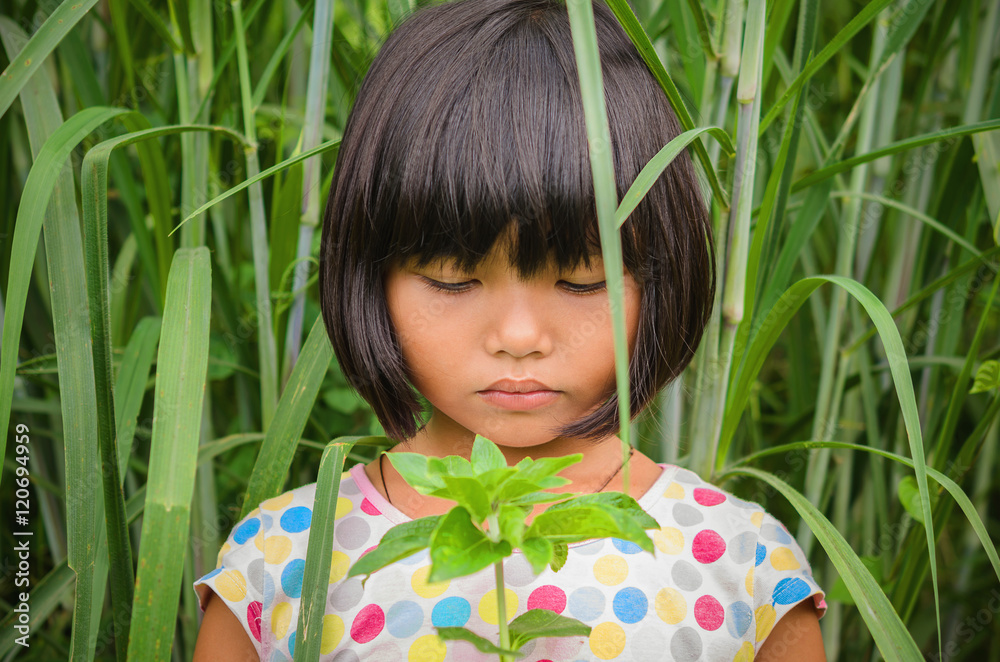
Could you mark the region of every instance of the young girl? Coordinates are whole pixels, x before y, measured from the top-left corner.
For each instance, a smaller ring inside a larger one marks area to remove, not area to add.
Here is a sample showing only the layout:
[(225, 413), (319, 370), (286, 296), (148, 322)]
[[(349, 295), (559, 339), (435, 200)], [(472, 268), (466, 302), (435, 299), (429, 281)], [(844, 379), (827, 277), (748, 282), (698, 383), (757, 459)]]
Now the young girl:
[[(581, 452), (585, 459), (560, 474), (573, 482), (564, 490), (585, 493), (623, 489), (609, 302), (600, 252), (581, 99), (566, 7), (557, 0), (462, 0), (421, 10), (390, 36), (371, 66), (345, 129), (326, 212), (321, 253), (321, 307), (343, 374), (371, 406), (398, 450), (434, 456), (469, 455), (476, 432), (498, 443), (509, 462)], [(745, 502), (676, 466), (659, 465), (636, 450), (628, 456), (630, 493), (662, 527), (650, 532), (658, 552), (654, 558), (629, 542), (609, 538), (572, 545), (564, 568), (535, 576), (520, 552), (505, 561), (509, 618), (533, 608), (548, 608), (592, 625), (591, 636), (540, 639), (527, 646), (525, 660), (824, 660), (818, 622), (826, 604), (799, 547), (780, 523), (755, 504)], [(374, 573), (364, 586), (345, 571), (395, 524), (449, 510), (451, 503), (419, 494), (381, 457), (366, 466), (354, 465), (341, 483), (322, 647), (323, 660), (490, 660), (465, 642), (442, 644), (433, 627), (461, 625), (495, 641), (497, 628), (492, 571), (431, 585), (426, 551)], [(683, 156), (667, 170), (622, 228), (632, 409), (636, 415), (687, 365), (697, 347), (713, 301), (715, 278), (710, 224), (690, 161)], [(219, 555), (219, 567), (194, 583), (205, 612), (196, 660), (287, 660), (294, 655), (303, 569), (316, 485), (310, 484), (264, 502), (234, 529)], [(619, 197), (653, 155), (680, 131), (666, 98), (607, 7), (594, 6)]]

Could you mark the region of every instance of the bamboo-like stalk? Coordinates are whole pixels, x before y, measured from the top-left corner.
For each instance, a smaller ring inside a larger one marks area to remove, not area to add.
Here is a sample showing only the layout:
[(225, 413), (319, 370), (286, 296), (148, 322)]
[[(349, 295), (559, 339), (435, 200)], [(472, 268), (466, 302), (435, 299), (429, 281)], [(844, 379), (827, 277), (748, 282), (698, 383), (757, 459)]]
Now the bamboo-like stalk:
[[(321, 156), (311, 158), (304, 163), (301, 216), (292, 291), (296, 293), (288, 318), (286, 337), (284, 346), (283, 381), (293, 368), (301, 346), (302, 330), (305, 308), (305, 287), (308, 276), (309, 264), (307, 260), (311, 253), (313, 234), (319, 223), (320, 177)], [(320, 145), (326, 113), (327, 86), (330, 68), (330, 54), (334, 23), (333, 0), (316, 0), (314, 7), (313, 38), (310, 55), (305, 118), (301, 140), (301, 150), (306, 151)]]
[(735, 175), (733, 197), (737, 202), (730, 215), (730, 240), (725, 265), (725, 283), (722, 296), (722, 319), (719, 373), (713, 385), (714, 398), (710, 406), (709, 443), (697, 445), (692, 451), (692, 462), (694, 469), (707, 479), (712, 475), (716, 460), (728, 387), (728, 377), (732, 363), (737, 329), (743, 318), (747, 258), (750, 244), (750, 225), (757, 158), (758, 127), (760, 116), (760, 90), (765, 18), (764, 0), (751, 0), (748, 6), (737, 94), (739, 110)]
[[(272, 318), (268, 264), (268, 244), (262, 188), (257, 182), (249, 187), (249, 207), (256, 296), (256, 328), (258, 336), (258, 352), (260, 376), (261, 413), (263, 430), (267, 430), (276, 410), (278, 398), (277, 353)], [(241, 4), (241, 0), (231, 0), (237, 43), (237, 50), (244, 129), (249, 145), (245, 150), (247, 176), (250, 180), (259, 173), (255, 122), (251, 100), (251, 87)]]

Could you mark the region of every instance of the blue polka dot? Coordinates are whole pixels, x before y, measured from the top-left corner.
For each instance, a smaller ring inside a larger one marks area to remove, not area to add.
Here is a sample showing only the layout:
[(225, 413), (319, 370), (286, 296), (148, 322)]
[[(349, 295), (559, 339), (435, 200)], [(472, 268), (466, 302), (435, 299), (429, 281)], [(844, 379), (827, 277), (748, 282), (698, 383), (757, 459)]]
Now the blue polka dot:
[(246, 521), (237, 527), (233, 533), (234, 541), (238, 544), (242, 544), (256, 535), (260, 528), (260, 521), (255, 518)]
[(648, 606), (648, 602), (644, 593), (636, 587), (629, 587), (619, 590), (613, 599), (613, 610), (617, 618), (624, 623), (629, 624), (633, 624), (643, 619), (647, 612)]
[(281, 577), (281, 586), (285, 594), (291, 598), (299, 598), (301, 594), (305, 561), (302, 559), (294, 559), (288, 563), (282, 572)]
[(294, 657), (295, 642), (297, 631), (293, 631), (289, 636), (289, 642), (288, 640), (289, 649), (290, 655), (291, 653)]
[(262, 605), (265, 610), (270, 607), (275, 595), (275, 586), (274, 581), (270, 574), (264, 571), (263, 576), (263, 600)]
[(593, 587), (583, 587), (573, 591), (568, 598), (568, 608), (573, 617), (585, 622), (594, 620), (603, 614), (605, 607), (605, 597), (602, 591)]
[(763, 562), (766, 557), (767, 553), (766, 547), (759, 543), (757, 543), (756, 552), (755, 566), (759, 566)]
[(264, 531), (267, 531), (271, 529), (273, 523), (273, 519), (271, 515), (265, 514), (260, 514), (259, 517), (263, 524)]
[(284, 512), (280, 519), (280, 525), (283, 530), (291, 533), (295, 533), (303, 531), (309, 528), (311, 521), (312, 510), (301, 506), (292, 508)]
[(613, 538), (612, 541), (614, 546), (623, 554), (635, 554), (643, 550), (635, 543), (616, 538)]
[(799, 578), (784, 578), (778, 582), (774, 589), (772, 596), (773, 602), (780, 605), (793, 604), (798, 602), (811, 594), (811, 590), (808, 584), (803, 580)]
[(414, 601), (399, 601), (388, 610), (386, 617), (386, 627), (390, 634), (398, 638), (407, 638), (417, 632), (423, 622), (423, 611)]
[(225, 567), (221, 567), (213, 570), (207, 574), (202, 577), (200, 581), (205, 581), (213, 577), (221, 572)]
[(469, 602), (463, 598), (455, 596), (440, 600), (433, 609), (431, 618), (433, 627), (463, 627), (467, 622), (471, 613), (471, 607)]
[(739, 601), (731, 604), (728, 610), (726, 621), (727, 628), (731, 636), (738, 639), (743, 637), (750, 625), (753, 619), (753, 614), (751, 608), (744, 602)]
[(414, 565), (427, 563), (429, 560), (429, 553), (427, 549), (421, 551), (398, 561), (400, 563), (407, 565)]

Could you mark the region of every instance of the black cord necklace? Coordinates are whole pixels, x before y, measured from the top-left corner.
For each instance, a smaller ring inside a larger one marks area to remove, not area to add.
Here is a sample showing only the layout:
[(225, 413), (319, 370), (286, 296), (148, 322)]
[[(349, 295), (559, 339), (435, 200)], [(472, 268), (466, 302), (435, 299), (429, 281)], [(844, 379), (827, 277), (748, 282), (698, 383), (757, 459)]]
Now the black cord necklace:
[[(598, 493), (602, 491), (610, 484), (611, 480), (621, 472), (631, 459), (634, 453), (634, 448), (630, 448), (629, 454), (625, 461), (604, 483), (599, 489), (593, 493)], [(379, 465), (380, 477), (386, 497), (387, 502), (392, 504), (391, 498), (389, 497), (387, 485), (384, 478), (383, 459), (386, 454), (384, 451), (379, 457)]]

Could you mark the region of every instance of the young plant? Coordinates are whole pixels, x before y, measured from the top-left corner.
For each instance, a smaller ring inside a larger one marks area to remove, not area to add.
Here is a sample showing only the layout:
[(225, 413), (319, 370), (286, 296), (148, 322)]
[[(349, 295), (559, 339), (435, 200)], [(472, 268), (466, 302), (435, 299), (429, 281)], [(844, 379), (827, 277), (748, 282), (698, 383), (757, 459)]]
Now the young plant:
[[(588, 636), (592, 628), (581, 622), (544, 609), (532, 609), (507, 623), (502, 560), (519, 548), (537, 575), (548, 565), (555, 573), (567, 562), (568, 544), (596, 538), (614, 537), (633, 542), (652, 554), (655, 550), (646, 529), (660, 528), (656, 521), (643, 510), (634, 499), (618, 491), (592, 494), (552, 493), (543, 490), (564, 486), (570, 481), (555, 474), (583, 459), (581, 454), (535, 460), (527, 457), (511, 468), (496, 444), (477, 434), (470, 461), (458, 456), (436, 458), (414, 453), (392, 453), (387, 456), (401, 476), (419, 493), (449, 499), (458, 503), (447, 514), (421, 518), (395, 526), (384, 535), (377, 547), (352, 565), (347, 576), (367, 575), (428, 547), (432, 564), (428, 580), (435, 582), (471, 575), (493, 564), (495, 574), (499, 636), (497, 644), (461, 627), (437, 627), (438, 635), (444, 640), (467, 640), (482, 652), (497, 654), (502, 661), (522, 656), (521, 647), (539, 637)], [(552, 503), (528, 525), (526, 520), (534, 505)]]

